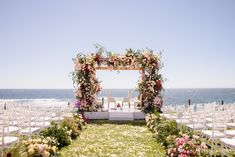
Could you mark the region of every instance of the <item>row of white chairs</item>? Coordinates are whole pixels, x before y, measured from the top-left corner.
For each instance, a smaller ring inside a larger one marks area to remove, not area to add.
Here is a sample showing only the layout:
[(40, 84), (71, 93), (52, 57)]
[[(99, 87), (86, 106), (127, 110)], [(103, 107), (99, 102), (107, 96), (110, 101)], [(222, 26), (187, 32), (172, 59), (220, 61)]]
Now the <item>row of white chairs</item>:
[(7, 104), (0, 104), (0, 147), (2, 148), (0, 152), (4, 153), (4, 148), (11, 146), (12, 144), (17, 142), (21, 139), (18, 138), (22, 135), (24, 135), (30, 137), (34, 134), (47, 127), (49, 127), (52, 121), (60, 121), (64, 119), (65, 117), (69, 117), (72, 116), (72, 108), (67, 105), (66, 103), (64, 104), (53, 104), (55, 105), (43, 104), (40, 105), (36, 104), (23, 104), (13, 103), (9, 103)]
[(193, 130), (199, 134), (203, 138), (208, 139), (211, 143), (212, 151), (220, 143), (222, 148), (225, 148), (227, 154), (231, 150), (235, 150), (235, 103), (221, 105), (214, 103), (209, 103), (207, 104), (196, 104), (189, 106), (185, 105), (171, 106), (164, 106), (162, 116), (168, 119), (175, 120), (179, 125), (183, 125)]

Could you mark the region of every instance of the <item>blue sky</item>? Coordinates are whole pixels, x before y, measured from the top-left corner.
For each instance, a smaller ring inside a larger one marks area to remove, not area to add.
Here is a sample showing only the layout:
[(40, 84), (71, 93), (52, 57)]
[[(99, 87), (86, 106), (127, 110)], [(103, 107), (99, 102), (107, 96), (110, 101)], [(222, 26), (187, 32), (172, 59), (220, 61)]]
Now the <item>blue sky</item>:
[[(51, 1), (43, 0), (37, 1), (27, 0), (0, 0), (0, 88), (73, 88), (70, 74), (73, 70), (73, 65), (72, 58), (79, 52), (89, 53), (94, 51), (94, 44), (98, 43), (104, 46), (109, 50), (120, 53), (127, 48), (139, 49), (148, 47), (157, 52), (163, 49), (162, 60), (164, 66), (161, 72), (167, 80), (164, 85), (165, 88), (198, 88), (235, 87), (235, 0), (174, 0), (176, 1), (164, 0), (161, 1), (153, 0), (146, 1), (142, 0), (114, 0), (110, 1), (104, 0), (94, 1), (90, 0), (82, 1), (76, 0), (72, 1), (50, 0)], [(115, 72), (98, 72), (97, 75), (102, 81), (103, 88), (129, 88), (134, 87), (139, 76), (138, 72), (122, 72), (118, 74)]]

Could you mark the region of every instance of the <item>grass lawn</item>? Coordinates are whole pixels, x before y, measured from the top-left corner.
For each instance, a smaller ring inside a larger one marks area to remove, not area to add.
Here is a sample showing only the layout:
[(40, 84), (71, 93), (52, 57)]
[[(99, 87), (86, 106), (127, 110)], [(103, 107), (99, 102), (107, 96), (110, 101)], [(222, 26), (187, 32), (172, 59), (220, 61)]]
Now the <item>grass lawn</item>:
[(75, 157), (119, 157), (163, 157), (165, 152), (161, 145), (157, 143), (153, 137), (153, 135), (147, 128), (144, 121), (121, 122), (113, 121), (107, 121), (104, 120), (100, 121), (92, 121), (87, 125), (87, 129), (84, 130), (76, 141), (75, 139), (70, 146), (62, 148), (60, 151), (61, 156), (64, 157), (68, 156)]

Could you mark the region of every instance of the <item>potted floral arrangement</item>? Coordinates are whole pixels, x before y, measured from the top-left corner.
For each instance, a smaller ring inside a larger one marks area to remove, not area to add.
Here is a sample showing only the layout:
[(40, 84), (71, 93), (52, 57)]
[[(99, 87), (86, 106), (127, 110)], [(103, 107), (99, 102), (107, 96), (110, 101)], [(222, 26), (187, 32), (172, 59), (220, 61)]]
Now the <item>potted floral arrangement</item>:
[(57, 151), (57, 147), (55, 146), (57, 141), (56, 140), (56, 139), (49, 137), (45, 137), (47, 138), (39, 138), (26, 140), (22, 141), (22, 143), (21, 147), (23, 147), (20, 152), (19, 151), (20, 156), (25, 157), (51, 157), (56, 155)]
[(191, 137), (185, 134), (181, 134), (181, 136), (179, 137), (174, 136), (168, 137), (168, 141), (171, 141), (169, 145), (169, 147), (167, 151), (168, 156), (173, 157), (194, 157), (205, 156), (209, 156), (208, 148), (205, 143), (200, 141), (199, 136), (194, 135), (190, 138)]

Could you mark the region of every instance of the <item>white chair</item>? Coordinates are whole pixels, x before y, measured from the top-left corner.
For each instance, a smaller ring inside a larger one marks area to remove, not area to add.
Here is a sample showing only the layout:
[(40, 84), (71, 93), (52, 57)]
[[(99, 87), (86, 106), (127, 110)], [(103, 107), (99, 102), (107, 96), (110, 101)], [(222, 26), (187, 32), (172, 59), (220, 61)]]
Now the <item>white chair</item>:
[(224, 155), (229, 156), (229, 151), (233, 150), (234, 152), (235, 150), (235, 139), (233, 138), (234, 139), (228, 138), (222, 138), (220, 139), (221, 145), (222, 150), (224, 147), (226, 151), (226, 154)]
[(130, 109), (130, 105), (131, 93), (132, 92), (128, 91), (128, 97), (123, 98), (122, 104), (122, 108), (125, 104), (129, 104), (128, 105)]
[[(160, 115), (165, 118), (170, 120), (174, 120), (179, 119), (179, 117), (183, 116), (181, 115), (183, 111), (184, 110), (179, 110), (178, 107), (174, 107), (178, 105), (173, 106), (171, 105), (167, 105), (169, 106), (164, 106), (163, 110), (163, 114)], [(181, 106), (180, 108), (182, 109)]]
[(130, 98), (124, 98), (122, 102), (122, 108), (125, 104), (129, 104), (128, 105), (130, 109)]
[(191, 124), (194, 117), (195, 116), (193, 116), (195, 112), (194, 111), (194, 105), (192, 105), (188, 107), (184, 106), (184, 107), (182, 106), (181, 116), (179, 119), (176, 119), (176, 123), (179, 124), (184, 125)]
[(73, 110), (72, 106), (65, 106), (61, 109), (63, 110), (62, 115), (62, 117), (66, 118), (74, 116), (73, 115), (72, 110)]
[[(11, 134), (15, 132), (18, 132), (19, 131), (18, 122), (16, 121), (17, 113), (13, 113), (15, 112), (13, 111), (6, 110), (5, 112), (4, 110), (4, 115), (3, 115), (4, 117), (3, 118), (5, 121), (4, 133)], [(1, 134), (3, 130), (0, 130), (0, 132)]]
[(192, 114), (191, 123), (186, 125), (187, 127), (195, 131), (201, 130), (205, 129), (205, 120), (204, 115), (205, 115), (203, 111), (198, 111), (196, 112), (195, 112)]
[(107, 100), (108, 104), (108, 110), (111, 104), (114, 104), (115, 109), (117, 107), (116, 102), (116, 100), (112, 97), (110, 95), (110, 91), (108, 89), (108, 96)]
[(142, 106), (142, 94), (141, 94), (137, 97), (136, 98), (134, 104), (134, 108), (138, 110), (141, 110)]
[(228, 124), (228, 128), (230, 128), (234, 129), (235, 127), (235, 108), (232, 106), (230, 106), (230, 111), (232, 111), (234, 112), (231, 112), (231, 116), (229, 120), (227, 126)]
[(228, 123), (226, 123), (226, 127), (225, 131), (224, 131), (226, 136), (232, 138), (230, 137), (235, 137), (235, 128), (231, 127), (231, 121), (233, 124), (234, 120), (234, 111), (229, 108), (226, 110), (228, 110), (227, 115)]
[(64, 117), (62, 115), (63, 110), (61, 106), (60, 105), (58, 106), (54, 106), (53, 109), (52, 116), (53, 116), (51, 120), (53, 121), (57, 121), (55, 122), (59, 121), (64, 120)]
[[(226, 137), (225, 133), (224, 133), (226, 129), (226, 125), (222, 125), (222, 124), (226, 124), (227, 122), (227, 114), (226, 116), (227, 112), (225, 111), (214, 111), (212, 114), (212, 128), (209, 128), (212, 130), (202, 130), (201, 133), (202, 137), (207, 138), (211, 143), (212, 151), (214, 148), (214, 146), (218, 144), (218, 142), (221, 138), (225, 138)], [(223, 126), (225, 127), (222, 127)]]
[(50, 119), (52, 118), (46, 115), (46, 111), (44, 109), (36, 108), (36, 110), (32, 110), (31, 112), (33, 113), (30, 113), (34, 116), (31, 117), (31, 127), (39, 127), (41, 129), (45, 128), (50, 126)]
[(31, 121), (32, 123), (31, 118), (32, 117), (31, 114), (32, 114), (31, 111), (22, 111), (22, 114), (20, 118), (19, 116), (20, 126), (20, 134), (29, 136), (30, 138), (32, 134), (40, 130), (40, 127), (38, 127), (32, 126)]
[(116, 100), (112, 97), (108, 97), (108, 109), (110, 105), (113, 104), (115, 105), (115, 109), (116, 107)]
[(9, 125), (9, 119), (8, 115), (6, 115), (3, 111), (1, 114), (0, 112), (1, 116), (1, 122), (2, 122), (0, 126), (1, 133), (0, 134), (0, 146), (2, 149), (1, 148), (2, 153), (1, 151), (1, 156), (4, 156), (4, 148), (7, 147), (8, 147), (13, 144), (19, 141), (19, 138), (10, 134), (13, 133), (9, 131), (12, 129), (10, 129), (8, 123)]
[(186, 113), (182, 112), (183, 113), (178, 113), (178, 118), (176, 119), (176, 123), (180, 125), (184, 125), (189, 124), (191, 123), (191, 119)]

